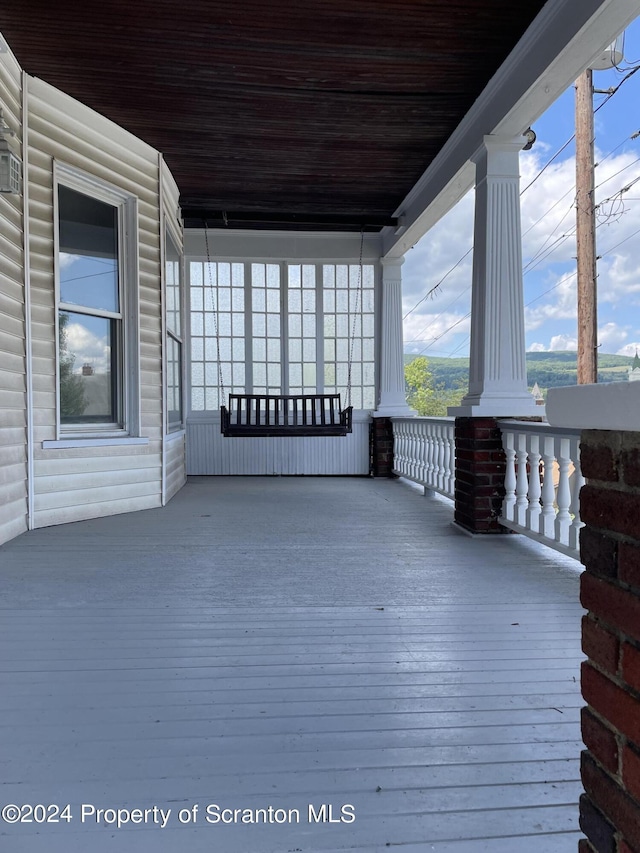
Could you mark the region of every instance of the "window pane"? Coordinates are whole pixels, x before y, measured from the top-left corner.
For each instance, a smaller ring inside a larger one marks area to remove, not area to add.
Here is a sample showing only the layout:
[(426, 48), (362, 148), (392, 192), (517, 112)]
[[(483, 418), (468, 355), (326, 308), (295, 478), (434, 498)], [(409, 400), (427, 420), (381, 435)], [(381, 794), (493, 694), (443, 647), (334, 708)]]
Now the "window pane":
[(97, 424), (103, 423), (114, 424), (118, 421), (115, 374), (116, 348), (119, 320), (89, 316), (61, 310), (59, 317), (59, 363), (60, 417), (62, 424), (76, 424), (80, 423)]
[(118, 272), (117, 209), (111, 205), (59, 185), (58, 189), (59, 219), (59, 254), (60, 298), (62, 302), (119, 313)]
[(181, 282), (180, 255), (171, 237), (166, 232), (165, 246), (166, 305), (166, 319), (167, 329), (179, 338), (182, 338), (181, 319)]
[(167, 412), (169, 429), (176, 429), (181, 427), (182, 423), (182, 397), (181, 366), (181, 356), (182, 346), (169, 335), (167, 343)]

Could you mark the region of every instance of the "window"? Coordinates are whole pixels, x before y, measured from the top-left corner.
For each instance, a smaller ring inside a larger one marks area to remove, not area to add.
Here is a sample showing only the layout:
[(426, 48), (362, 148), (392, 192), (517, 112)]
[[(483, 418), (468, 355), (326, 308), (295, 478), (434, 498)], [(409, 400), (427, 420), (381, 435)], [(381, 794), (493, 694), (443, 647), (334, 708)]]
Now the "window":
[(289, 394), (341, 393), (343, 405), (347, 404), (347, 388), (351, 379), (351, 402), (356, 409), (373, 409), (375, 392), (374, 349), (374, 266), (350, 264), (193, 262), (189, 263), (191, 344), (191, 411), (216, 411), (222, 402), (219, 391), (223, 386), (225, 393)]
[(135, 215), (135, 200), (80, 176), (74, 171), (58, 166), (56, 170), (58, 327), (58, 397), (60, 434), (134, 433), (137, 422), (133, 394), (134, 372), (125, 370), (127, 355), (136, 351), (137, 332), (136, 323), (127, 324), (126, 320), (136, 296), (133, 277), (127, 270), (127, 259), (131, 254), (127, 233), (132, 234), (131, 217)]
[(183, 428), (183, 405), (182, 382), (183, 358), (181, 256), (173, 240), (167, 230), (165, 240), (165, 281), (166, 303), (166, 371), (167, 431), (172, 432)]

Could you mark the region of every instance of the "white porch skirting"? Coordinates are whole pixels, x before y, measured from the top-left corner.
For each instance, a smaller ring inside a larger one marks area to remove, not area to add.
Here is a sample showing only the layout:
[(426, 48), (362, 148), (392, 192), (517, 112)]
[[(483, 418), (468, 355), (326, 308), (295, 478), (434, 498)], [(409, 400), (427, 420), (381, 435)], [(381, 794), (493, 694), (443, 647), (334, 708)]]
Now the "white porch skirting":
[(369, 412), (354, 412), (352, 433), (344, 437), (265, 437), (230, 438), (221, 435), (219, 414), (193, 415), (187, 419), (187, 474), (195, 475), (367, 475), (369, 471)]

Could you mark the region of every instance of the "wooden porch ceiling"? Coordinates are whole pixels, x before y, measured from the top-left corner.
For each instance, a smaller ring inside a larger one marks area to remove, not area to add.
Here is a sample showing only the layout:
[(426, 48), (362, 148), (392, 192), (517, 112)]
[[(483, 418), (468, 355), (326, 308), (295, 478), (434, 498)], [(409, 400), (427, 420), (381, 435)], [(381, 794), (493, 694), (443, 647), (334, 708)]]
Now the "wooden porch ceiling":
[(386, 0), (243, 0), (239, 2), (147, 0), (127, 4), (114, 0), (79, 5), (71, 0), (7, 0), (0, 10), (0, 29), (25, 71), (56, 86), (116, 122), (161, 151), (178, 183), (187, 224), (238, 227), (316, 227), (377, 230), (392, 222), (393, 214), (544, 4), (544, 0), (516, 3), (511, 0)]

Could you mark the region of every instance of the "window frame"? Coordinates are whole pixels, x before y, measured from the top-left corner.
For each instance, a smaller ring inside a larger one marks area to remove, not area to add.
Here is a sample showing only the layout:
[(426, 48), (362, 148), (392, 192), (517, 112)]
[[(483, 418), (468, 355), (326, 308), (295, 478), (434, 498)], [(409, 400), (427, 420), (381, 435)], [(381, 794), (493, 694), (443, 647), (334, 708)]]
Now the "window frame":
[[(53, 160), (53, 203), (55, 306), (56, 426), (56, 439), (97, 439), (139, 437), (140, 433), (139, 366), (138, 260), (138, 198), (117, 187), (67, 164)], [(113, 312), (65, 302), (61, 299), (59, 191), (60, 186), (114, 207), (116, 211), (119, 311)], [(71, 312), (93, 317), (100, 317), (116, 320), (117, 331), (115, 344), (117, 348), (115, 356), (117, 367), (114, 378), (116, 385), (114, 393), (117, 409), (116, 421), (101, 423), (62, 423), (60, 408), (61, 397), (60, 384), (60, 312)]]
[[(163, 362), (165, 435), (171, 435), (184, 431), (186, 422), (186, 395), (185, 390), (186, 368), (185, 354), (186, 350), (186, 333), (185, 274), (185, 258), (182, 238), (170, 217), (165, 214), (163, 218), (163, 274), (162, 278), (163, 294), (164, 356)], [(168, 312), (167, 295), (167, 269), (168, 255), (167, 248), (170, 242), (178, 256), (178, 266), (179, 286), (178, 295), (180, 314), (180, 324), (179, 335), (170, 329), (167, 319)], [(179, 346), (179, 371), (180, 385), (179, 389), (180, 405), (180, 422), (171, 422), (169, 406), (169, 360), (168, 356), (170, 339)]]
[[(253, 318), (256, 311), (254, 304), (254, 267), (263, 267), (266, 276), (268, 266), (278, 267), (280, 271), (280, 346), (282, 393), (299, 393), (291, 380), (291, 344), (294, 338), (300, 341), (303, 352), (305, 340), (312, 340), (316, 355), (315, 362), (302, 357), (300, 363), (304, 376), (304, 364), (314, 364), (316, 371), (315, 388), (311, 382), (307, 391), (303, 380), (303, 393), (340, 393), (346, 406), (345, 386), (326, 380), (327, 353), (325, 349), (329, 337), (325, 329), (325, 318), (343, 317), (347, 335), (334, 335), (334, 340), (343, 340), (347, 349), (346, 366), (350, 359), (356, 375), (361, 364), (360, 379), (352, 384), (353, 405), (356, 411), (374, 412), (377, 396), (378, 356), (380, 335), (378, 310), (380, 277), (378, 264), (370, 258), (363, 259), (363, 275), (367, 275), (367, 283), (360, 281), (360, 288), (349, 284), (350, 277), (358, 275), (359, 260), (353, 257), (316, 259), (305, 257), (281, 259), (276, 256), (250, 256), (242, 258), (235, 255), (222, 253), (209, 257), (195, 253), (185, 258), (185, 292), (189, 302), (186, 313), (189, 368), (187, 376), (186, 397), (188, 417), (206, 417), (219, 411), (219, 405), (208, 405), (207, 393), (218, 386), (206, 383), (207, 363), (216, 364), (214, 360), (205, 358), (207, 336), (206, 331), (206, 294), (208, 287), (207, 264), (244, 266), (244, 282), (245, 296), (243, 313), (245, 318), (244, 344), (245, 384), (238, 390), (233, 382), (225, 383), (226, 393), (256, 393), (255, 370), (255, 341), (264, 337), (254, 335)], [(347, 310), (337, 308), (327, 309), (325, 303), (325, 271), (332, 267), (335, 278), (339, 267), (344, 268), (347, 285), (336, 289), (346, 292)], [(315, 292), (315, 335), (303, 335), (304, 298), (300, 312), (290, 309), (289, 300), (292, 290)], [(354, 313), (361, 318), (353, 359), (349, 355)], [(303, 287), (304, 267), (315, 268), (315, 286)], [(289, 317), (295, 313), (301, 318), (301, 335), (293, 334), (289, 325)], [(300, 267), (300, 287), (291, 285), (291, 267)], [(203, 340), (198, 362), (193, 359), (194, 340)], [(359, 289), (361, 299), (355, 312), (350, 308), (352, 296)], [(193, 368), (195, 364), (202, 365), (202, 381), (194, 381)], [(202, 331), (194, 331), (194, 315), (202, 316)], [(194, 403), (194, 391), (202, 392), (203, 404)], [(194, 290), (202, 290), (202, 299), (194, 306)], [(194, 268), (199, 268), (197, 278), (200, 283), (194, 284)], [(365, 378), (365, 362), (371, 381)], [(364, 310), (365, 294), (370, 305)], [(365, 360), (365, 348), (372, 351)], [(334, 353), (334, 364), (338, 361)]]

